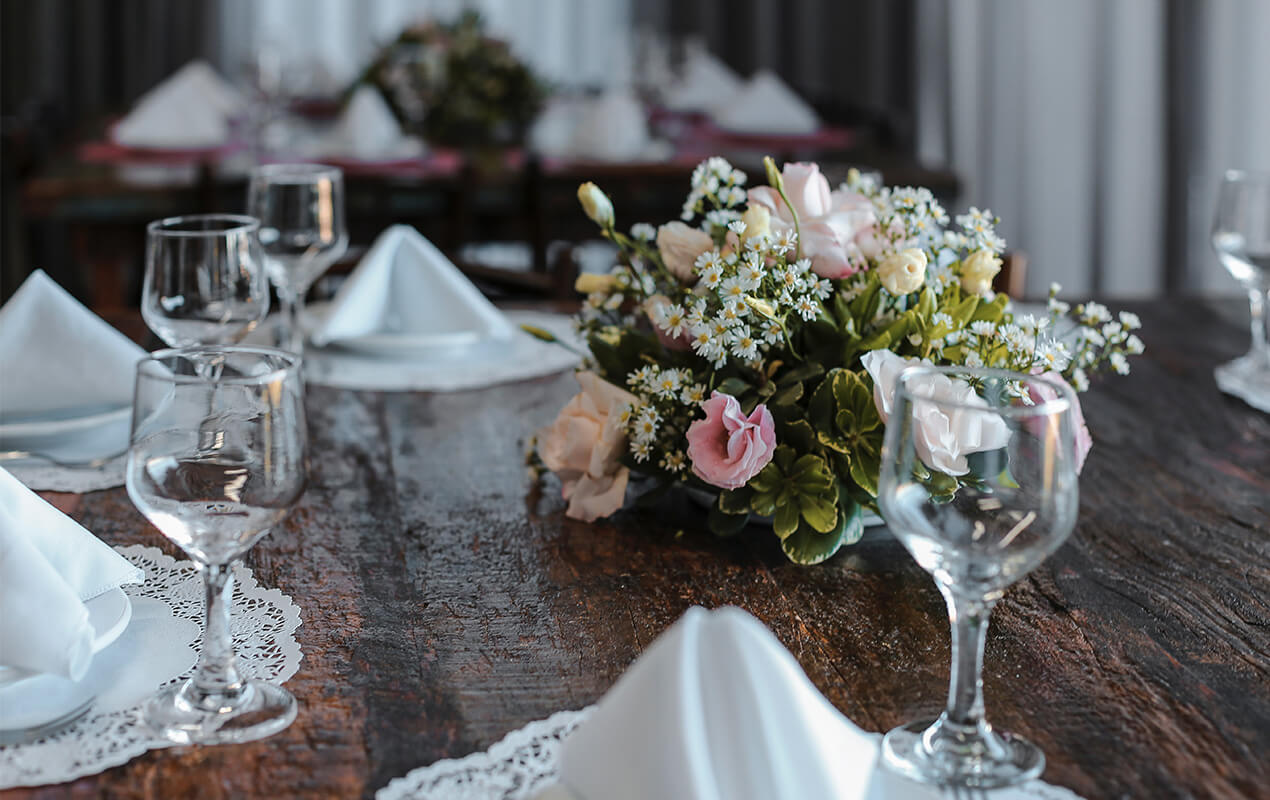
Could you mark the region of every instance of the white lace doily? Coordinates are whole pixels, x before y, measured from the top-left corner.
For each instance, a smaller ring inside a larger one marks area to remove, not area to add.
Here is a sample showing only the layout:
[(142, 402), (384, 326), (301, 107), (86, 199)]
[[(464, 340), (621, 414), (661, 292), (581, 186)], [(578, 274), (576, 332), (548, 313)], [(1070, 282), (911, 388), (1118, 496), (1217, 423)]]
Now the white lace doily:
[(26, 486), (34, 491), (51, 491), (85, 493), (123, 486), (125, 482), (126, 454), (114, 459), (101, 467), (93, 469), (67, 468), (31, 462), (1, 464)]
[[(413, 770), (404, 777), (396, 778), (376, 793), (376, 800), (531, 800), (556, 781), (558, 756), (564, 740), (596, 707), (590, 706), (578, 711), (562, 711), (512, 732), (484, 752), (472, 754), (460, 759), (447, 759)], [(1014, 788), (989, 793), (988, 797), (1003, 800), (1083, 800), (1080, 796), (1065, 788), (1035, 780)]]
[[(46, 739), (22, 745), (0, 746), (0, 789), (64, 782), (122, 764), (150, 749), (168, 747), (170, 742), (154, 738), (141, 721), (139, 702), (126, 708), (94, 710), (70, 727)], [(282, 684), (298, 671), (302, 655), (294, 633), (301, 623), (299, 608), (280, 590), (260, 588), (250, 569), (239, 564), (234, 567), (235, 584), (231, 610), (231, 631), (240, 671), (246, 676)], [(156, 548), (134, 545), (115, 549), (145, 572), (144, 584), (124, 587), (135, 606), (156, 601), (166, 604), (174, 618), (197, 630), (194, 642), (201, 638), (203, 627), (203, 580), (192, 561), (177, 561)], [(192, 658), (183, 671), (158, 680), (160, 684), (186, 678), (192, 671)], [(173, 640), (164, 646), (175, 648), (184, 644)], [(143, 651), (136, 658), (147, 658)]]

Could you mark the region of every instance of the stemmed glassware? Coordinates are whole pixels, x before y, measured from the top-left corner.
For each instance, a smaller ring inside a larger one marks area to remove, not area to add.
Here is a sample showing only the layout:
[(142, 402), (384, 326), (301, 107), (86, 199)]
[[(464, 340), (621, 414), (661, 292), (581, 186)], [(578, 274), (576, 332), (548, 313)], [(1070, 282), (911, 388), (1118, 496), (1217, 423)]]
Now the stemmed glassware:
[(347, 249), (348, 239), (345, 223), (342, 172), (338, 168), (315, 164), (278, 164), (258, 167), (251, 174), (248, 192), (248, 213), (261, 220), (260, 239), (267, 258), (268, 274), (276, 289), (283, 308), (283, 319), (278, 331), (278, 345), (293, 352), (302, 353), (304, 342), (301, 319), (305, 296), (311, 286)]
[(1243, 398), (1256, 407), (1270, 410), (1270, 349), (1267, 345), (1267, 328), (1266, 303), (1270, 296), (1270, 172), (1231, 170), (1225, 173), (1220, 190), (1212, 228), (1211, 241), (1220, 261), (1230, 274), (1243, 285), (1249, 296), (1251, 317), (1251, 350), (1246, 354), (1215, 369), (1215, 379), (1222, 390)]
[(144, 705), (145, 720), (156, 733), (178, 743), (217, 743), (249, 741), (271, 735), (287, 727), (296, 716), (296, 702), (288, 691), (268, 683), (243, 677), (236, 668), (230, 631), (233, 563), (283, 519), (305, 489), (307, 477), (307, 433), (298, 356), (275, 349), (226, 346), (160, 350), (138, 364), (126, 482), (129, 496), (145, 517), (192, 558), (205, 577), (206, 623), (198, 665), (190, 680), (163, 689)]
[(269, 287), (258, 237), (259, 222), (251, 217), (227, 214), (205, 214), (169, 218), (151, 222), (147, 227), (147, 251), (141, 303), (142, 317), (153, 332), (171, 347), (205, 344), (237, 344), (266, 317), (269, 307)]
[(1024, 738), (995, 730), (985, 719), (981, 670), (989, 614), (1007, 587), (1037, 566), (1065, 540), (1074, 526), (1078, 510), (1073, 390), (1061, 382), (996, 370), (959, 367), (913, 367), (901, 374), (895, 391), (883, 449), (878, 501), (890, 529), (924, 569), (931, 573), (946, 601), (952, 627), (952, 669), (947, 707), (938, 719), (913, 723), (888, 732), (882, 745), (886, 763), (907, 776), (928, 783), (986, 789), (1014, 784), (1041, 775), (1044, 755)]

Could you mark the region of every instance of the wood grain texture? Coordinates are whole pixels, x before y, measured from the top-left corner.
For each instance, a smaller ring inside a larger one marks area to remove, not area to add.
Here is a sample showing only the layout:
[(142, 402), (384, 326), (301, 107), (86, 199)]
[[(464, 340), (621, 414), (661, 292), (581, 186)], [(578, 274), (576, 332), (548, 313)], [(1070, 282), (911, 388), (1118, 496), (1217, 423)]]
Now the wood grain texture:
[[(292, 516), (248, 556), (262, 583), (290, 593), (302, 610), (304, 662), (288, 685), (303, 705), (297, 723), (275, 738), (248, 745), (159, 751), (72, 784), (1, 793), (2, 798), (363, 797), (416, 766), (482, 749), (526, 722), (596, 701), (646, 645), (691, 605), (740, 605), (769, 625), (834, 704), (865, 729), (881, 730), (941, 708), (947, 680), (949, 636), (943, 603), (928, 576), (889, 537), (871, 538), (815, 568), (787, 564), (769, 531), (753, 529), (736, 539), (718, 540), (705, 531), (703, 512), (678, 495), (591, 525), (564, 518), (555, 479), (532, 485), (521, 463), (525, 441), (576, 390), (569, 375), (477, 391), (444, 395), (359, 393), (312, 387), (308, 401), (314, 446), (311, 487)], [(1148, 352), (1128, 378), (1104, 381), (1083, 397), (1096, 443), (1083, 475), (1080, 523), (1069, 543), (1009, 592), (995, 613), (987, 647), (985, 682), (990, 719), (1040, 743), (1050, 762), (1044, 778), (1092, 798), (1240, 798), (1266, 796), (1270, 770), (1270, 417), (1216, 392), (1210, 369), (1245, 348), (1237, 305), (1214, 308), (1176, 302), (1140, 306)], [(147, 526), (121, 490), (50, 497), (108, 542), (168, 545)]]

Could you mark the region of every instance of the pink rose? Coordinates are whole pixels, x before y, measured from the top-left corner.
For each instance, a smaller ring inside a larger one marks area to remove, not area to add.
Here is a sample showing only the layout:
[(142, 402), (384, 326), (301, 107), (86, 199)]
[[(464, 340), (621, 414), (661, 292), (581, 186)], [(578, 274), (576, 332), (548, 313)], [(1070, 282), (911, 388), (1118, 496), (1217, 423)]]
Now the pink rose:
[[(844, 278), (864, 268), (866, 264), (861, 244), (873, 229), (875, 218), (871, 202), (864, 196), (844, 190), (830, 191), (828, 182), (815, 164), (787, 163), (782, 170), (782, 180), (791, 205), (797, 213), (801, 230), (801, 253), (811, 259), (813, 270), (822, 277), (834, 279)], [(787, 231), (793, 229), (794, 215), (773, 187), (758, 187), (748, 191), (749, 203), (765, 206), (771, 213), (772, 231)]]
[(678, 220), (659, 226), (656, 241), (659, 252), (668, 271), (683, 283), (689, 286), (697, 282), (698, 278), (693, 269), (697, 256), (714, 248), (714, 242), (709, 234), (699, 229), (693, 228)]
[(617, 417), (625, 405), (635, 403), (636, 397), (590, 372), (580, 372), (575, 375), (583, 391), (569, 401), (552, 424), (539, 433), (539, 454), (546, 466), (560, 477), (563, 485), (562, 495), (569, 503), (565, 515), (590, 522), (613, 513), (622, 506), (629, 477), (629, 470), (617, 462), (626, 445), (626, 434)]
[(709, 484), (727, 489), (742, 487), (771, 461), (776, 447), (774, 421), (770, 412), (761, 403), (747, 419), (735, 397), (715, 391), (703, 407), (707, 414), (706, 419), (692, 422), (686, 434), (688, 442), (687, 452), (694, 473)]
[[(1080, 474), (1092, 444), (1092, 438), (1084, 419), (1079, 399), (1073, 389), (1074, 404), (1071, 411), (1074, 427), (1074, 452), (1076, 473)], [(1059, 393), (1042, 382), (1028, 383), (1029, 394), (1035, 403), (1041, 403), (1056, 399)], [(1043, 435), (1047, 420), (1043, 418), (1034, 418), (1028, 422), (1027, 427), (1032, 434), (1039, 437)], [(1062, 384), (1067, 383), (1060, 373), (1051, 370), (1037, 376)]]

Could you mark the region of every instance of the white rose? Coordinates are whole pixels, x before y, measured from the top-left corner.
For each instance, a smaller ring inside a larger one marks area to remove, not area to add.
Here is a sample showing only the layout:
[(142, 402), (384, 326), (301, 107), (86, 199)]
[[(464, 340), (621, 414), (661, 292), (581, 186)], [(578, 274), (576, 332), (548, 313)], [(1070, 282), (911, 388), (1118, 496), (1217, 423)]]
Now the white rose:
[(962, 264), (961, 273), (961, 287), (965, 293), (982, 296), (990, 292), (993, 279), (1000, 270), (1002, 262), (990, 249), (980, 249), (966, 258)]
[(744, 240), (771, 234), (771, 212), (766, 206), (756, 203), (748, 206), (741, 218), (746, 227), (742, 236)]
[[(917, 398), (926, 398), (933, 402), (913, 402), (914, 445), (919, 458), (930, 468), (955, 476), (970, 471), (966, 456), (975, 452), (994, 450), (1006, 446), (1010, 437), (1010, 430), (999, 414), (995, 413), (968, 383), (938, 373), (910, 379), (906, 382), (910, 394)], [(874, 350), (862, 357), (862, 363), (874, 382), (874, 400), (880, 416), (886, 424), (892, 412), (896, 381), (906, 368), (926, 362), (903, 358), (888, 350)]]
[(709, 234), (678, 221), (674, 221), (658, 227), (656, 242), (663, 261), (668, 271), (685, 284), (695, 283), (698, 277), (693, 270), (693, 266), (698, 256), (714, 247), (714, 243)]
[(580, 185), (578, 189), (578, 198), (587, 216), (593, 221), (604, 228), (611, 228), (615, 221), (615, 214), (611, 200), (593, 182), (587, 182)]
[(898, 296), (908, 294), (920, 288), (924, 284), (927, 261), (927, 257), (923, 249), (909, 248), (890, 255), (883, 259), (877, 268), (882, 285), (890, 294)]

